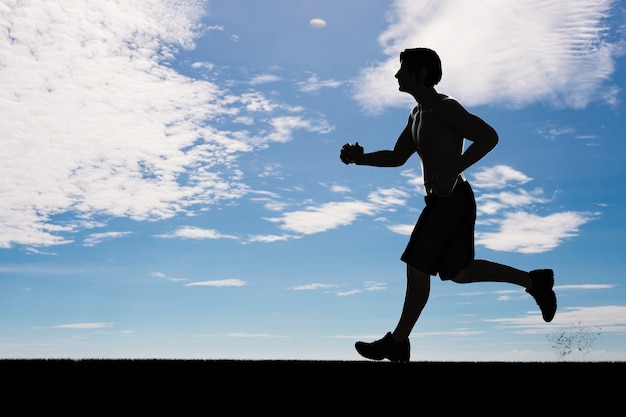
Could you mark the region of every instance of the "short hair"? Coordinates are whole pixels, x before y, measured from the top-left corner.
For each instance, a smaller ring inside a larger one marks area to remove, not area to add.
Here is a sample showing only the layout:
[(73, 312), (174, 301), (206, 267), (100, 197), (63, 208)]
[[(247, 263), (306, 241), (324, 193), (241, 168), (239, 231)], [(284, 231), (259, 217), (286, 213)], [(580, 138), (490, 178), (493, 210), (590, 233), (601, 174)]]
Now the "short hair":
[(400, 61), (405, 63), (408, 69), (417, 75), (422, 67), (426, 67), (427, 71), (427, 76), (425, 80), (426, 85), (430, 87), (438, 84), (442, 76), (442, 71), (441, 60), (436, 52), (427, 48), (413, 48), (407, 49), (400, 53)]

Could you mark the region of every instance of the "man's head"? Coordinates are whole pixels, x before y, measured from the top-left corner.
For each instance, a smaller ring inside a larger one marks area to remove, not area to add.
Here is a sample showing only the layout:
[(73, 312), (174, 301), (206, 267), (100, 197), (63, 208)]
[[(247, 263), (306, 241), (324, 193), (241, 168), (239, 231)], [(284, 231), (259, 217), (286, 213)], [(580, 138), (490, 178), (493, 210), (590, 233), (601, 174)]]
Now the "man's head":
[(438, 84), (442, 76), (441, 60), (436, 52), (427, 48), (414, 48), (410, 49), (406, 49), (400, 53), (400, 61), (412, 72), (418, 76), (420, 71), (424, 66), (427, 71), (425, 82), (426, 86), (431, 87)]

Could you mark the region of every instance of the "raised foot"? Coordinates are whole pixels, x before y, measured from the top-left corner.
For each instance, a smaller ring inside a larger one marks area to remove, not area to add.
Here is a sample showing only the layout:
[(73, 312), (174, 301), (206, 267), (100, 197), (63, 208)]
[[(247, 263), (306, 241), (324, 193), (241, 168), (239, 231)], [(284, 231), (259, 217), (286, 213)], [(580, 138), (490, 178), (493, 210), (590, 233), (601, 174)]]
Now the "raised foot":
[(554, 274), (552, 269), (541, 269), (529, 272), (532, 283), (532, 287), (525, 291), (534, 298), (541, 311), (544, 321), (549, 322), (554, 318), (557, 308), (557, 304), (556, 295), (553, 290), (554, 282)]

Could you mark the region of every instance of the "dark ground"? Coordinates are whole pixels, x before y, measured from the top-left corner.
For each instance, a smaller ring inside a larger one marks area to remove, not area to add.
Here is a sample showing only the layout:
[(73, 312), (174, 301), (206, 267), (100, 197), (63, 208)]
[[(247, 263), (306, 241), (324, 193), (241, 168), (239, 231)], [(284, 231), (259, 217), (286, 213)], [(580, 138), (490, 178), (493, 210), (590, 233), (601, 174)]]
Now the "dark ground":
[(300, 416), (319, 415), (375, 416), (380, 415), (454, 415), (458, 414), (542, 416), (546, 414), (605, 416), (623, 408), (626, 401), (624, 390), (626, 362), (415, 362), (404, 364), (363, 361), (285, 361), (187, 360), (95, 360), (0, 360), (0, 417), (25, 416), (234, 416), (256, 414)]

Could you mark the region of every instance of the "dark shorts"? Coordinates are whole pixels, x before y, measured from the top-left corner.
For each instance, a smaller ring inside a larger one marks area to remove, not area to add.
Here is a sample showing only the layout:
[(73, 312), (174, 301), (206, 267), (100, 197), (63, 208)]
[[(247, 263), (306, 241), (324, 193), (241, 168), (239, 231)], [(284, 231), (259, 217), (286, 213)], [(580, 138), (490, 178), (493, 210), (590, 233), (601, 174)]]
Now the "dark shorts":
[(450, 196), (446, 197), (439, 197), (435, 195), (429, 195), (425, 197), (426, 205), (415, 226), (401, 260), (420, 271), (433, 275), (439, 274), (441, 280), (449, 280), (461, 272), (475, 257), (474, 242), (474, 229), (476, 218), (476, 205), (473, 190), (468, 182), (464, 181), (458, 183)]

